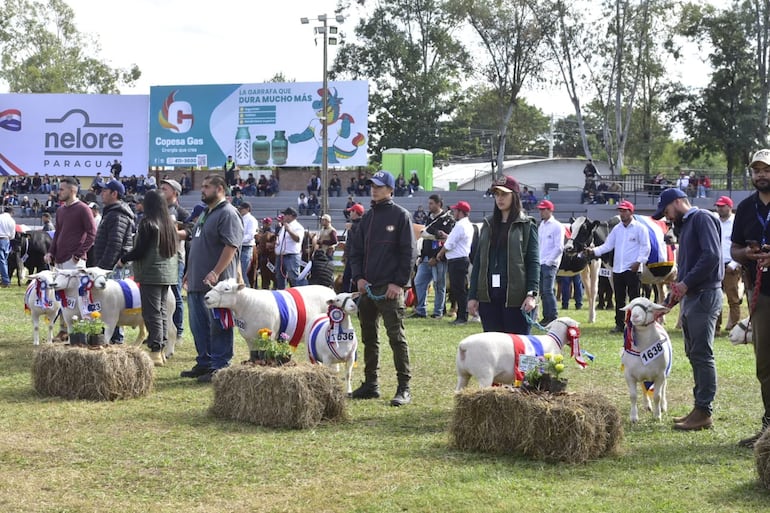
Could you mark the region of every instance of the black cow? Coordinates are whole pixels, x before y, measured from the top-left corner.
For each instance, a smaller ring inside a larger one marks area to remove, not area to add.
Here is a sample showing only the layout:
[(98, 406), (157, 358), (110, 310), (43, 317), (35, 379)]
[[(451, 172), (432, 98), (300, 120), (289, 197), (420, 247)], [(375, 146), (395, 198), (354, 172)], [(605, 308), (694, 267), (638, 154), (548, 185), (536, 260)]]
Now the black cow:
[(17, 232), (15, 238), (11, 242), (11, 246), (12, 250), (8, 260), (9, 276), (15, 269), (17, 277), (17, 283), (20, 287), (24, 268), (30, 273), (36, 273), (42, 270), (48, 269), (48, 265), (44, 261), (45, 254), (49, 252), (52, 241), (51, 235), (48, 232), (40, 230), (35, 230), (24, 232)]

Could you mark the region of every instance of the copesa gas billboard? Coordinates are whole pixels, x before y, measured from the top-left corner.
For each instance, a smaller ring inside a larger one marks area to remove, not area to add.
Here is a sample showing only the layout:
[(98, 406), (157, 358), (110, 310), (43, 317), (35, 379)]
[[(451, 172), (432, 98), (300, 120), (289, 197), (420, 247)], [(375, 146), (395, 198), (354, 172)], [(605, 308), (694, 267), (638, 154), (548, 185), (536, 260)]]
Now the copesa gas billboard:
[[(284, 83), (172, 86), (152, 86), (150, 97), (150, 139), (149, 148), (150, 166), (188, 166), (217, 167), (223, 165), (228, 155), (232, 156), (239, 166), (319, 166), (323, 159), (323, 123), (328, 125), (328, 162), (330, 166), (358, 166), (367, 164), (367, 149), (368, 83), (364, 81), (330, 82), (325, 92), (321, 83)], [(327, 109), (323, 109), (324, 94), (326, 95)]]

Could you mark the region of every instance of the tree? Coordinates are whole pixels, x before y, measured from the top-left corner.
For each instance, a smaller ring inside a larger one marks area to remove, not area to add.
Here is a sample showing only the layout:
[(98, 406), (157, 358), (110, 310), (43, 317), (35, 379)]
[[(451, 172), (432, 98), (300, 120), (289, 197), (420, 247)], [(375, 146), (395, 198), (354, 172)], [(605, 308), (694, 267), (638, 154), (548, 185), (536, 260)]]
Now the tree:
[(370, 150), (378, 156), (384, 148), (398, 148), (421, 147), (439, 154), (444, 153), (454, 134), (442, 129), (442, 119), (449, 117), (462, 100), (460, 93), (460, 78), (470, 70), (468, 53), (452, 33), (458, 25), (456, 17), (446, 10), (441, 0), (382, 0), (367, 18), (360, 20), (355, 29), (358, 43), (343, 45), (336, 56), (331, 77), (345, 76), (370, 80), (370, 112), (373, 117), (369, 130), (371, 141)]
[(542, 69), (544, 58), (542, 32), (526, 0), (490, 0), (486, 2), (480, 2), (473, 0), (452, 0), (452, 11), (465, 17), (478, 36), (487, 55), (487, 60), (479, 66), (483, 75), (494, 89), (502, 115), (499, 121), (499, 136), (497, 169), (501, 172), (506, 146), (508, 128), (516, 107), (522, 87), (527, 81), (537, 79)]
[(751, 15), (750, 41), (754, 43), (754, 54), (757, 77), (759, 81), (759, 97), (758, 106), (760, 130), (759, 137), (759, 142), (762, 147), (766, 147), (768, 142), (768, 104), (770, 98), (770, 2), (766, 0), (749, 0), (745, 2), (744, 7)]
[(75, 28), (73, 10), (62, 0), (6, 0), (0, 19), (0, 79), (5, 80), (12, 92), (33, 93), (89, 93), (118, 94), (120, 85), (134, 83), (142, 74), (135, 64), (129, 69), (115, 69), (90, 54), (98, 51), (98, 45)]

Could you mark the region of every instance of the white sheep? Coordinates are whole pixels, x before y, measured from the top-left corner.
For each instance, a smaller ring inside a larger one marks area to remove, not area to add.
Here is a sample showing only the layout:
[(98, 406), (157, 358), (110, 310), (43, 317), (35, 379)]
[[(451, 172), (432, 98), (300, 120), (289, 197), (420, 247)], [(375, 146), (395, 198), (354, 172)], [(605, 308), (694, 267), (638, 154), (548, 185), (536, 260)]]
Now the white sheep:
[(40, 338), (39, 333), (39, 327), (40, 317), (43, 316), (48, 319), (48, 333), (47, 342), (52, 344), (53, 338), (54, 321), (60, 313), (60, 303), (55, 298), (55, 293), (53, 287), (53, 271), (45, 270), (29, 276), (32, 280), (27, 287), (24, 298), (25, 304), (25, 309), (30, 312), (33, 325), (33, 343), (35, 346), (39, 345)]
[(456, 358), (456, 367), (458, 380), (455, 392), (460, 392), (468, 383), (470, 377), (475, 377), (480, 387), (488, 387), (495, 383), (510, 384), (523, 379), (523, 374), (518, 367), (518, 359), (520, 355), (542, 356), (546, 353), (561, 353), (564, 344), (572, 346), (572, 354), (580, 365), (585, 366), (579, 347), (579, 324), (573, 319), (566, 317), (559, 317), (547, 326), (548, 331), (546, 335), (533, 336), (527, 335), (517, 335), (498, 332), (485, 332), (472, 335), (460, 341)]
[[(142, 344), (146, 336), (146, 330), (142, 316), (139, 287), (133, 280), (119, 280), (107, 279), (107, 275), (111, 271), (95, 267), (85, 269), (59, 270), (55, 271), (54, 288), (58, 291), (63, 291), (62, 307), (68, 327), (73, 316), (80, 316), (98, 310), (105, 325), (105, 339), (110, 340), (117, 326), (127, 326), (139, 328), (134, 345)], [(175, 300), (172, 293), (168, 292), (166, 301), (167, 320), (167, 343), (164, 349), (164, 355), (168, 357), (174, 354), (176, 340), (176, 330), (173, 321), (173, 313), (175, 309)], [(130, 298), (130, 303), (127, 303), (126, 297)]]
[(730, 342), (734, 345), (753, 344), (753, 336), (752, 327), (749, 316), (737, 323), (731, 330), (728, 335)]
[(352, 372), (355, 362), (358, 343), (355, 331), (352, 322), (352, 316), (358, 313), (358, 308), (355, 301), (359, 293), (341, 293), (328, 302), (329, 307), (327, 313), (319, 315), (309, 322), (304, 335), (307, 345), (309, 359), (313, 363), (319, 363), (333, 366), (338, 372), (340, 363), (346, 363), (346, 391), (348, 396), (352, 396)]
[(327, 310), (327, 302), (336, 298), (333, 289), (318, 285), (299, 286), (284, 290), (263, 290), (253, 289), (237, 283), (234, 278), (218, 282), (205, 296), (205, 302), (208, 308), (220, 308), (229, 309), (232, 313), (234, 323), (249, 346), (251, 359), (256, 360), (258, 332), (263, 328), (270, 329), (276, 336), (285, 333), (288, 337), (292, 347), (297, 347), (305, 332), (308, 322)]
[(629, 391), (631, 404), (630, 419), (633, 423), (638, 422), (637, 393), (637, 384), (642, 382), (647, 390), (652, 382), (653, 394), (652, 406), (647, 392), (643, 394), (647, 409), (652, 411), (655, 419), (660, 420), (662, 412), (667, 411), (666, 389), (668, 376), (672, 363), (672, 347), (669, 336), (663, 326), (656, 320), (670, 309), (655, 303), (644, 297), (638, 297), (621, 309), (627, 312), (626, 318), (630, 335), (625, 335), (624, 348), (621, 353), (621, 361)]

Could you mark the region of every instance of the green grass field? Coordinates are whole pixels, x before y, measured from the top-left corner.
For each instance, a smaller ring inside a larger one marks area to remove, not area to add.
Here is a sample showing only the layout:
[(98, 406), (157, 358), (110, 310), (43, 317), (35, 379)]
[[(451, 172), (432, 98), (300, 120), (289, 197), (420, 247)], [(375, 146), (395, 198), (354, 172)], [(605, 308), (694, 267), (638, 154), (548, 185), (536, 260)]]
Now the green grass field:
[[(692, 378), (672, 316), (668, 322), (674, 345), (674, 367), (669, 383), (669, 412), (659, 424), (643, 411), (638, 425), (625, 424), (625, 437), (618, 455), (581, 465), (550, 464), (514, 457), (453, 451), (447, 429), (452, 415), (456, 346), (460, 339), (481, 329), (478, 323), (454, 329), (444, 320), (407, 320), (413, 367), (413, 404), (399, 409), (388, 406), (396, 385), (390, 349), (385, 343), (381, 365), (383, 399), (350, 403), (350, 421), (303, 431), (274, 430), (212, 418), (207, 412), (212, 399), (212, 388), (177, 376), (193, 364), (195, 351), (189, 333), (168, 366), (157, 371), (154, 393), (145, 398), (107, 403), (39, 398), (32, 389), (30, 373), (33, 354), (31, 322), (23, 313), (22, 291), (14, 287), (0, 292), (0, 510), (11, 512), (227, 512), (244, 511), (411, 512), (735, 512), (768, 511), (770, 496), (757, 481), (752, 451), (736, 447), (736, 441), (758, 429), (761, 410), (751, 347), (732, 347), (725, 337), (716, 340), (719, 385), (713, 430), (691, 433), (673, 432), (670, 417), (690, 411)], [(582, 371), (572, 361), (566, 371), (571, 391), (604, 394), (628, 417), (628, 392), (618, 364), (622, 338), (609, 334), (612, 314), (601, 310), (597, 325), (582, 324), (582, 347), (597, 356), (594, 364)], [(246, 343), (236, 334), (236, 362), (247, 357)], [(561, 312), (585, 323), (586, 310)], [(357, 386), (362, 368), (353, 371)], [(305, 360), (302, 345), (297, 357)], [(127, 329), (127, 340), (136, 334)]]

